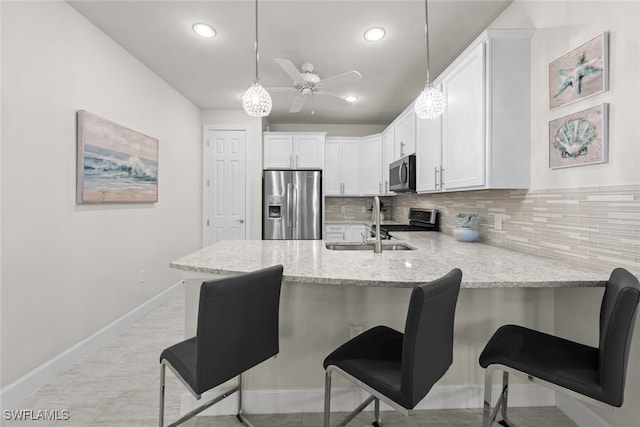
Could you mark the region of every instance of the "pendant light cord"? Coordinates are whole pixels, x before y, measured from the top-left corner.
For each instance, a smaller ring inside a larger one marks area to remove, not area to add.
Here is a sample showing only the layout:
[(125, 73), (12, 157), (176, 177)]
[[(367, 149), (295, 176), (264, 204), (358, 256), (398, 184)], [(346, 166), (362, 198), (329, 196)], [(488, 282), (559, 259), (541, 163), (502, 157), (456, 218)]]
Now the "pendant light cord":
[(429, 59), (429, 44), (428, 23), (428, 2), (429, 1), (425, 0), (425, 27), (426, 49), (426, 78), (427, 82), (430, 82)]
[(256, 55), (255, 72), (255, 78), (257, 82), (259, 80), (258, 75), (258, 63), (259, 59), (258, 40), (258, 0), (255, 0), (255, 51)]

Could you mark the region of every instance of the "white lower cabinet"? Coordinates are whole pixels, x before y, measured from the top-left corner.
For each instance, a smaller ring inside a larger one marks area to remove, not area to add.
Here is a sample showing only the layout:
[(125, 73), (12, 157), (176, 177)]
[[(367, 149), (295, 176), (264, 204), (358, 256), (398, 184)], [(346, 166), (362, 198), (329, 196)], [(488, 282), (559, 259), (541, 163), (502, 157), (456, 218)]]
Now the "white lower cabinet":
[(325, 231), (324, 240), (329, 241), (343, 241), (362, 242), (363, 236), (368, 237), (368, 228), (365, 224), (359, 223), (346, 223), (344, 224), (325, 224)]
[(345, 240), (346, 225), (342, 224), (325, 224), (325, 231), (324, 240), (329, 241), (341, 241)]

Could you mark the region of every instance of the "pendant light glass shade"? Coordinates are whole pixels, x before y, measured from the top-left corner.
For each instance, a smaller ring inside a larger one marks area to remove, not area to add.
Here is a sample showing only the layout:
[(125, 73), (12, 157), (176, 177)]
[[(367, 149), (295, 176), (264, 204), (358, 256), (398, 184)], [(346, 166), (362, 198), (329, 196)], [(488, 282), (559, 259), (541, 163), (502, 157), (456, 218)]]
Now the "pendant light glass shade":
[(269, 94), (256, 78), (253, 83), (242, 96), (242, 102), (244, 110), (249, 116), (256, 117), (263, 117), (269, 115), (272, 107), (272, 101)]
[(423, 119), (433, 119), (443, 114), (446, 107), (446, 99), (443, 93), (433, 85), (430, 79), (429, 60), (429, 48), (428, 15), (428, 0), (425, 0), (425, 28), (426, 50), (426, 83), (423, 90), (415, 101), (414, 107), (417, 117)]
[(269, 115), (272, 107), (272, 101), (270, 95), (262, 85), (259, 80), (258, 73), (259, 52), (258, 49), (258, 1), (255, 0), (255, 78), (252, 85), (248, 88), (242, 96), (242, 104), (245, 111), (249, 116), (256, 117), (264, 117)]
[(446, 101), (443, 93), (435, 87), (432, 83), (428, 81), (425, 86), (425, 87), (416, 100), (414, 106), (417, 117), (423, 119), (433, 119), (443, 114), (446, 106)]

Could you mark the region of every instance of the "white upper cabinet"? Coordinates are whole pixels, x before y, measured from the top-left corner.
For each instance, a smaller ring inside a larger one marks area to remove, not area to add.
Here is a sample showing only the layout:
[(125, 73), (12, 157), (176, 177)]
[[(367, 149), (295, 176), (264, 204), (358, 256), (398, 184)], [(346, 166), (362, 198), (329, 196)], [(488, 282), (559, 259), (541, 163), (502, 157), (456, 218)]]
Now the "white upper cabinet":
[(380, 134), (365, 137), (360, 140), (360, 191), (361, 195), (379, 195), (384, 194), (382, 171), (382, 138)]
[(326, 151), (325, 168), (323, 178), (326, 196), (356, 196), (360, 194), (360, 142), (359, 138), (326, 138)]
[(485, 30), (433, 83), (442, 89), (447, 101), (446, 110), (442, 117), (435, 119), (417, 119), (417, 191), (439, 191), (490, 188), (528, 188), (530, 171), (530, 41), (534, 30)]
[(263, 164), (265, 169), (324, 169), (325, 151), (325, 133), (312, 132), (308, 133), (270, 132), (265, 132), (263, 139)]
[(395, 160), (394, 149), (394, 128), (390, 125), (382, 134), (382, 166), (383, 188), (383, 194), (396, 194), (389, 191), (389, 164)]
[(485, 114), (485, 82), (484, 75), (485, 65), (484, 44), (480, 44), (465, 56), (446, 76), (442, 81), (442, 86), (447, 102), (446, 111), (442, 118), (443, 128), (443, 141), (442, 160), (444, 188), (451, 189), (481, 186), (485, 185)]
[(416, 152), (416, 117), (413, 105), (410, 105), (394, 122), (393, 126), (394, 130), (394, 156), (395, 160), (399, 159), (408, 155)]
[(442, 166), (442, 117), (431, 119), (416, 119), (416, 164), (418, 165), (416, 175), (416, 186), (418, 192), (436, 191), (440, 191), (443, 173)]

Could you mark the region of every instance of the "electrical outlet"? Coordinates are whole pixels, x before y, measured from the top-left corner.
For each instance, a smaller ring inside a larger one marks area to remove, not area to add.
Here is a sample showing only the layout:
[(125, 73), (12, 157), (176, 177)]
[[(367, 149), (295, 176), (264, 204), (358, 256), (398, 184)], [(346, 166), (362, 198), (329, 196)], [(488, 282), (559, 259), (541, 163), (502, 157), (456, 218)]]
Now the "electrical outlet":
[(138, 282), (139, 284), (143, 284), (145, 281), (145, 270), (140, 270), (139, 273), (139, 278)]
[(495, 230), (500, 231), (503, 229), (503, 219), (502, 214), (495, 214), (494, 217), (494, 226)]
[(363, 326), (359, 325), (351, 325), (349, 328), (349, 337), (350, 339), (355, 337), (359, 335), (363, 332)]

